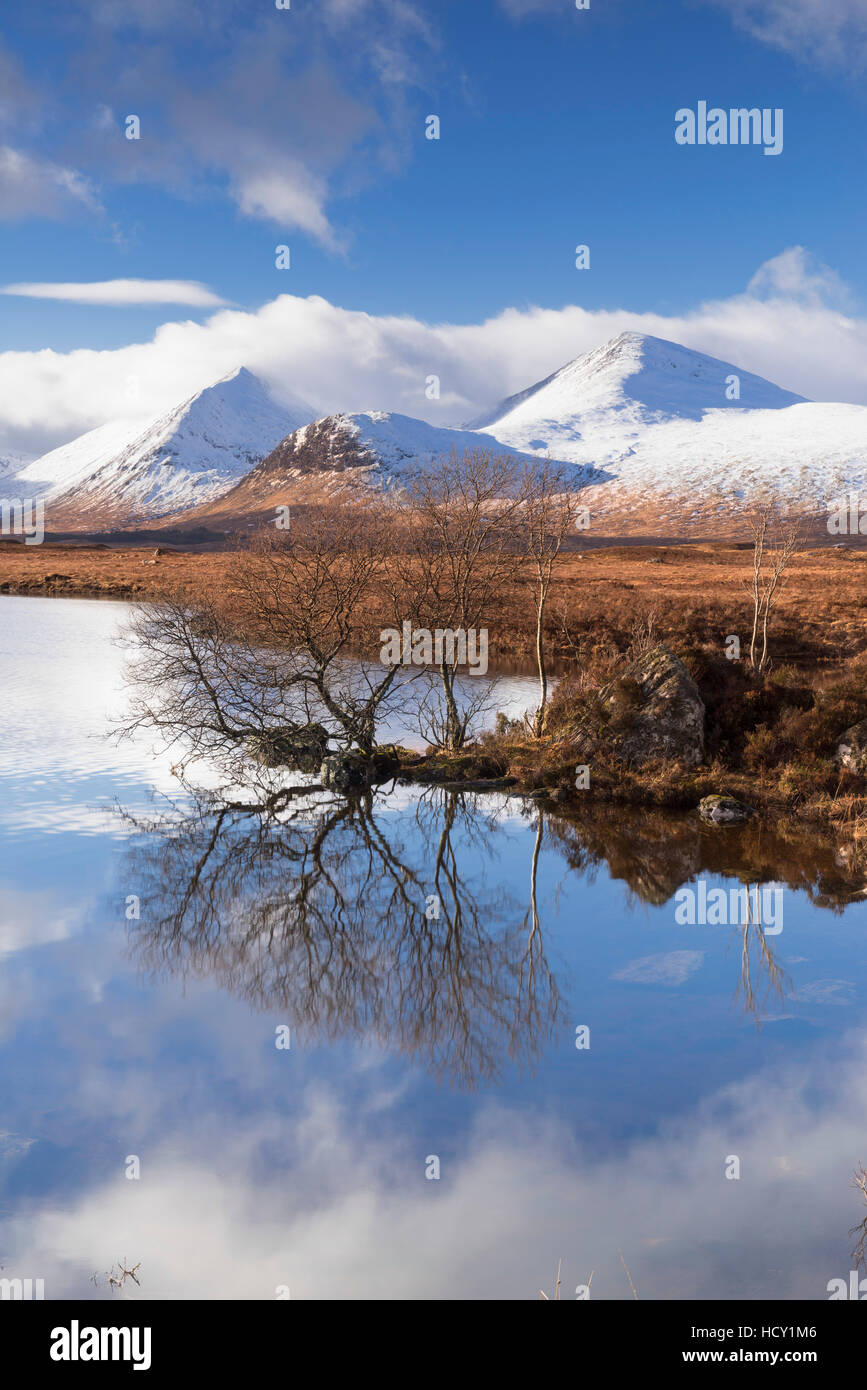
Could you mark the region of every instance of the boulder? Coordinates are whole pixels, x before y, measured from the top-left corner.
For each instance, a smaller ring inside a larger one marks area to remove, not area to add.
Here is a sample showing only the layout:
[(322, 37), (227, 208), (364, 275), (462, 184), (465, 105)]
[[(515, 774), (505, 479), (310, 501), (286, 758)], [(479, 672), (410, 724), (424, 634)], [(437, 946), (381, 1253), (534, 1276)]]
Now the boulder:
[(322, 762), (319, 771), (319, 779), (323, 787), (345, 794), (362, 791), (370, 785), (371, 775), (371, 764), (357, 755), (342, 752), (328, 755)]
[(329, 735), (321, 724), (311, 723), (306, 725), (290, 726), (269, 730), (250, 736), (246, 739), (246, 750), (253, 759), (265, 766), (271, 768), (284, 766), (294, 770), (312, 773), (317, 771), (327, 750)]
[(703, 798), (700, 802), (698, 808), (701, 818), (705, 821), (717, 824), (729, 824), (742, 823), (750, 819), (757, 814), (754, 808), (730, 796), (717, 794), (713, 794)]
[(640, 764), (655, 760), (678, 759), (691, 766), (698, 766), (704, 759), (705, 706), (695, 683), (681, 660), (661, 643), (646, 653), (595, 694), (587, 708), (582, 709), (569, 728), (587, 757), (606, 751), (622, 762)]
[(348, 795), (357, 794), (373, 786), (388, 782), (397, 776), (402, 770), (402, 750), (396, 745), (377, 745), (368, 756), (344, 750), (326, 755), (318, 766), (319, 780), (323, 787)]
[(841, 735), (837, 745), (836, 754), (841, 766), (858, 775), (867, 775), (867, 718), (847, 730)]

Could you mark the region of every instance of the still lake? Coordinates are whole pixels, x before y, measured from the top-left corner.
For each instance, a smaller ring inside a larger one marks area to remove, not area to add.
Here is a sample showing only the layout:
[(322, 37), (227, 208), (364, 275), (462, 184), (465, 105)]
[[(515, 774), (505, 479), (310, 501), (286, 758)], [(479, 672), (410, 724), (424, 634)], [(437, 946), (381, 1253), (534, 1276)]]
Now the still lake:
[[(550, 1292), (561, 1259), (565, 1299), (593, 1274), (590, 1298), (632, 1298), (620, 1251), (641, 1298), (826, 1298), (829, 1280), (848, 1277), (864, 1204), (849, 1179), (867, 1153), (867, 910), (864, 884), (832, 846), (775, 832), (701, 827), (696, 818), (598, 809), (580, 822), (550, 817), (520, 798), (389, 787), (359, 805), (314, 797), (276, 825), (236, 811), (221, 818), (180, 798), (167, 755), (154, 756), (150, 738), (120, 745), (108, 735), (124, 704), (117, 633), (127, 608), (114, 602), (0, 598), (3, 735), (0, 745), (0, 1262), (3, 1278), (44, 1278), (46, 1297), (171, 1298), (532, 1298)], [(707, 890), (753, 882), (782, 888), (782, 930), (677, 923), (675, 892), (703, 881)], [(105, 1272), (138, 1264), (139, 1283), (111, 1296)], [(534, 684), (517, 678), (506, 686), (500, 707), (533, 701)]]

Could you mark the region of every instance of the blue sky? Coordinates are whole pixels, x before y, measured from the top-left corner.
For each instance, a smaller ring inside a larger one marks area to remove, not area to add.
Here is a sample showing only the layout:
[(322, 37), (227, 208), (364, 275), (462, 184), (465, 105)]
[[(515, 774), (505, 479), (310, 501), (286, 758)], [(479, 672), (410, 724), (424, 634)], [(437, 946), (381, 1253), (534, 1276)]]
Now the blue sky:
[[(759, 268), (800, 247), (799, 275), (771, 276), (773, 293), (857, 319), (864, 299), (863, 224), (867, 208), (862, 163), (867, 16), (863, 0), (594, 0), (585, 11), (569, 0), (297, 0), (283, 12), (268, 0), (152, 0), (144, 7), (111, 0), (48, 2), (5, 15), (0, 40), (0, 239), (3, 286), (104, 281), (194, 281), (242, 312), (255, 314), (279, 296), (318, 297), (347, 312), (469, 327), (512, 311), (581, 309), (592, 316), (618, 312), (677, 320), (743, 295)], [(211, 322), (212, 307), (130, 303), (118, 287), (103, 306), (7, 293), (0, 296), (0, 386), (3, 355), (120, 351), (151, 340), (167, 322)], [(783, 108), (785, 143), (779, 158), (754, 147), (680, 147), (674, 140), (676, 110), (709, 105)], [(806, 393), (832, 389), (806, 366), (783, 384)], [(758, 334), (745, 345), (747, 368), (767, 371)], [(533, 381), (537, 358), (528, 350), (526, 375), (502, 381), (504, 391)], [(590, 245), (591, 269), (575, 270), (574, 247)], [(276, 245), (290, 245), (291, 269), (274, 268)], [(141, 140), (123, 137), (128, 114), (141, 118)], [(425, 140), (425, 117), (440, 116), (441, 139)], [(20, 444), (29, 427), (9, 416), (7, 435)], [(861, 386), (841, 377), (838, 394), (855, 400)], [(460, 388), (455, 403), (476, 402), (472, 390)]]

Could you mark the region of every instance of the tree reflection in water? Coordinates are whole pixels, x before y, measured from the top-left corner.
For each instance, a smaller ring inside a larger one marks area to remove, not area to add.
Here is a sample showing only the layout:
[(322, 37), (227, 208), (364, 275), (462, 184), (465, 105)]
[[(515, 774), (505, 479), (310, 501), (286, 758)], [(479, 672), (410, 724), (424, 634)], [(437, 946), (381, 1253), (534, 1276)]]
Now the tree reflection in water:
[(141, 920), (135, 923), (131, 946), (139, 963), (152, 972), (211, 978), (256, 1009), (276, 1013), (306, 1041), (361, 1038), (422, 1061), (439, 1077), (466, 1088), (499, 1078), (506, 1061), (524, 1068), (534, 1063), (557, 1022), (560, 996), (545, 957), (535, 882), (543, 829), (541, 816), (528, 866), (530, 909), (508, 894), (492, 863), (497, 822), (473, 796), (432, 788), (396, 813), (381, 792), (336, 801), (297, 787), (252, 807), (197, 794), (183, 810), (145, 822), (127, 814), (125, 820), (138, 831), (130, 874), (141, 900)]
[[(536, 835), (527, 856), (527, 897), (520, 902), (497, 874), (495, 843), (503, 823), (477, 796), (436, 787), (410, 793), (395, 805), (393, 789), (338, 799), (306, 787), (280, 788), (253, 805), (195, 792), (181, 811), (147, 822), (125, 817), (138, 832), (133, 867), (143, 913), (133, 932), (133, 952), (148, 969), (182, 976), (209, 977), (257, 1010), (273, 1012), (309, 1041), (355, 1037), (427, 1064), (434, 1074), (466, 1088), (501, 1078), (505, 1064), (532, 1067), (555, 1030), (562, 1001), (547, 956), (536, 882), (544, 837), (584, 881), (604, 864), (638, 898), (659, 907), (701, 871), (768, 882), (773, 872), (795, 891), (834, 893), (829, 906), (855, 891), (847, 878), (834, 882), (825, 845), (808, 855), (800, 843), (793, 856), (783, 841), (770, 845), (705, 835), (696, 820), (598, 815), (582, 824), (549, 817), (535, 807)], [(735, 993), (758, 1024), (772, 1001), (781, 1006), (792, 986), (760, 921), (732, 928), (739, 966)], [(511, 856), (520, 842), (511, 836), (505, 842)]]

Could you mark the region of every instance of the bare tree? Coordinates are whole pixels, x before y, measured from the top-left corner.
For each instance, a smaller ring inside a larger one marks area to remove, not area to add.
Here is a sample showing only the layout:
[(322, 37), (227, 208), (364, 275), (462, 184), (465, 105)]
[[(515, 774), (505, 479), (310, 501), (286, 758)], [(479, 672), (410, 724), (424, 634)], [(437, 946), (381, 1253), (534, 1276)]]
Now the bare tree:
[(133, 655), (129, 673), (133, 709), (123, 733), (145, 728), (159, 731), (167, 745), (181, 744), (180, 770), (199, 757), (218, 762), (230, 775), (239, 772), (239, 759), (253, 751), (278, 764), (284, 751), (322, 755), (331, 739), (368, 757), (375, 746), (376, 728), (389, 697), (396, 696), (397, 668), (358, 658), (388, 615), (393, 588), (382, 583), (391, 549), (389, 516), (358, 505), (339, 511), (311, 510), (288, 532), (261, 534), (237, 554), (219, 594), (184, 585), (135, 610), (127, 634)]
[(467, 688), (468, 683), (461, 689), (459, 701), (456, 690), (454, 703), (457, 709), (457, 724), (453, 710), (442, 698), (439, 672), (436, 678), (431, 680), (412, 704), (416, 727), (428, 744), (435, 748), (462, 747), (472, 738), (474, 731), (493, 721), (496, 705), (496, 682), (476, 683), (476, 688)]
[(541, 737), (544, 731), (548, 698), (548, 677), (544, 645), (544, 627), (545, 613), (555, 565), (568, 535), (575, 523), (577, 511), (576, 499), (567, 470), (547, 460), (527, 468), (523, 474), (521, 492), (522, 503), (521, 518), (524, 544), (534, 566), (534, 596), (536, 616), (535, 651), (540, 688), (540, 699), (533, 723), (534, 736)]
[(396, 621), (392, 601), (404, 608), (393, 585), (384, 583), (393, 548), (392, 513), (356, 503), (339, 509), (312, 509), (288, 532), (263, 532), (240, 557), (231, 577), (246, 630), (255, 632), (261, 641), (294, 653), (300, 679), (313, 701), (336, 725), (347, 745), (369, 756), (375, 744), (377, 718), (396, 681), (399, 668), (357, 659), (371, 647), (385, 623)]
[[(753, 538), (753, 574), (745, 584), (753, 602), (753, 618), (750, 649), (750, 666), (756, 672), (761, 675), (769, 666), (768, 641), (769, 621), (785, 579), (785, 573), (794, 555), (801, 545), (801, 536), (797, 524), (784, 522), (775, 503), (766, 503), (758, 509), (751, 523)], [(757, 656), (760, 631), (761, 635), (761, 655)]]
[[(422, 629), (458, 632), (478, 631), (497, 619), (521, 559), (518, 515), (521, 507), (520, 470), (514, 457), (481, 449), (452, 454), (413, 478), (405, 492), (407, 545), (403, 555), (393, 557), (393, 572), (406, 618)], [(469, 733), (454, 690), (458, 672), (453, 649), (443, 643), (438, 665), (443, 696), (442, 746), (453, 751), (463, 746)]]

